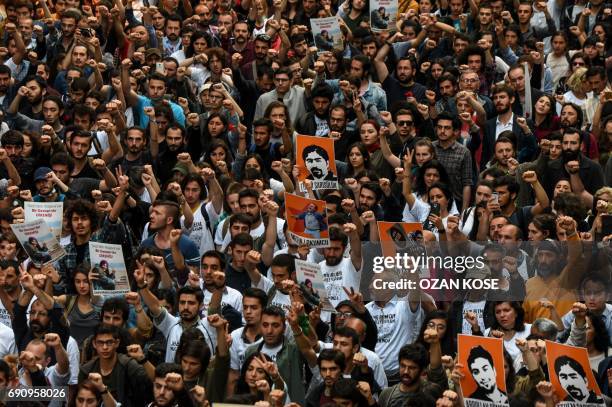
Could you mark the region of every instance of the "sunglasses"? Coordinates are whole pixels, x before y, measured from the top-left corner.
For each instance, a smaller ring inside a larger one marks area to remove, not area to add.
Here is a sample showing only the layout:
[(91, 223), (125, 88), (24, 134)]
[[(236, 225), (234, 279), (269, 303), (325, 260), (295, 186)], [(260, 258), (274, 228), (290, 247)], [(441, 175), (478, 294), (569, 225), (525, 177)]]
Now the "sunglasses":
[(398, 121), (397, 125), (400, 126), (412, 126), (414, 124), (413, 121)]

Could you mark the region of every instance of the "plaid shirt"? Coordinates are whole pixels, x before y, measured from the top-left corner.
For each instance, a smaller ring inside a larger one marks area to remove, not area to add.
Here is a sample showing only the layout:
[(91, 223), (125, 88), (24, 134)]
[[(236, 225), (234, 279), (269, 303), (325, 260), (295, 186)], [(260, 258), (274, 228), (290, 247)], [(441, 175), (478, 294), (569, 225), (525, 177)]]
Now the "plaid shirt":
[[(61, 278), (60, 283), (54, 288), (63, 293), (72, 294), (76, 294), (75, 288), (72, 282), (75, 270), (78, 265), (77, 260), (77, 252), (76, 245), (74, 241), (74, 236), (71, 236), (71, 242), (65, 247), (66, 255), (58, 261), (58, 271)], [(116, 223), (112, 223), (106, 216), (100, 229), (93, 233), (89, 240), (93, 242), (99, 242), (122, 245), (128, 242), (127, 230), (119, 218)], [(84, 255), (83, 262), (90, 263), (90, 258), (89, 251), (87, 248)], [(126, 253), (124, 248), (124, 258)]]
[[(472, 158), (469, 150), (458, 142), (454, 142), (451, 146), (445, 149), (441, 147), (439, 141), (434, 141), (433, 143), (436, 153), (438, 161), (443, 165), (446, 170), (449, 177), (454, 198), (458, 203), (462, 202), (463, 186), (471, 186), (473, 177), (472, 168)], [(449, 207), (451, 206), (449, 202)]]

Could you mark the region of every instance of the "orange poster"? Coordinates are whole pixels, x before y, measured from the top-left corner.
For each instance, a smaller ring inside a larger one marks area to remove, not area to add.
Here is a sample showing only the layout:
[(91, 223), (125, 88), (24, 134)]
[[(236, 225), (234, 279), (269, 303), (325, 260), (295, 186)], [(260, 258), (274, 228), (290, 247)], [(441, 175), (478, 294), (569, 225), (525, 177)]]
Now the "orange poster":
[(296, 165), (299, 169), (299, 189), (302, 193), (306, 191), (304, 184), (304, 180), (311, 180), (313, 190), (338, 189), (338, 184), (337, 171), (335, 163), (334, 142), (331, 138), (316, 137), (301, 135), (297, 135), (296, 144)]
[(425, 278), (429, 277), (429, 269), (424, 266), (426, 258), (426, 252), (423, 237), (423, 227), (421, 223), (389, 222), (381, 221), (377, 222), (380, 241), (383, 256), (397, 258), (397, 256), (411, 260), (401, 261), (400, 264), (412, 264), (412, 266), (404, 270), (396, 270), (396, 272), (402, 274), (405, 272), (413, 273), (417, 271), (421, 278)]
[(557, 405), (559, 407), (573, 407), (600, 406), (604, 405), (604, 401), (590, 366), (587, 349), (585, 348), (575, 347), (550, 341), (546, 341), (546, 355), (550, 381), (560, 401)]
[(464, 366), (464, 378), (460, 383), (466, 407), (501, 407), (509, 405), (506, 389), (502, 339), (459, 334), (458, 339), (458, 362)]
[(288, 233), (295, 242), (300, 245), (307, 245), (313, 247), (325, 247), (329, 246), (329, 235), (327, 219), (326, 205), (325, 201), (311, 199), (291, 194), (285, 194), (286, 220), (288, 224)]

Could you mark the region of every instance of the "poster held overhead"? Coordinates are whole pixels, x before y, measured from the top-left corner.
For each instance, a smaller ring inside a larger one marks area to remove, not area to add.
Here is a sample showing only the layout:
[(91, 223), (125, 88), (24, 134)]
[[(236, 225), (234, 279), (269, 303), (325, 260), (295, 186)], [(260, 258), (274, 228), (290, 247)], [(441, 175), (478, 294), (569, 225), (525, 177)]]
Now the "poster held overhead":
[(94, 295), (111, 296), (125, 294), (130, 291), (129, 283), (121, 245), (93, 242), (89, 242), (89, 247), (92, 270), (93, 289)]
[(37, 219), (44, 219), (53, 234), (59, 242), (61, 238), (63, 215), (63, 202), (40, 202), (24, 201), (25, 222), (31, 222)]
[(505, 380), (503, 339), (459, 334), (458, 339), (458, 362), (465, 367), (464, 376), (460, 383), (462, 392), (464, 395), (466, 407), (509, 407), (509, 402)]
[(307, 245), (311, 247), (325, 247), (329, 246), (329, 234), (325, 201), (311, 199), (291, 194), (285, 194), (285, 201), (286, 217), (288, 225), (288, 232), (292, 239), (299, 245)]
[(327, 17), (323, 18), (310, 19), (311, 26), (311, 30), (319, 55), (327, 51), (332, 51), (335, 49), (343, 49), (343, 38), (338, 19), (338, 17)]
[(299, 191), (306, 192), (304, 181), (311, 180), (313, 191), (329, 189), (338, 189), (338, 182), (337, 171), (335, 161), (334, 140), (329, 138), (298, 135), (296, 141), (296, 165), (300, 170), (298, 178), (299, 182)]
[(546, 341), (546, 356), (549, 375), (554, 390), (560, 401), (557, 405), (559, 407), (588, 407), (603, 406), (604, 402), (601, 391), (599, 388), (590, 366), (588, 352), (586, 348), (575, 347), (550, 341)]
[(32, 262), (39, 267), (45, 264), (56, 261), (66, 255), (65, 251), (61, 246), (51, 231), (44, 219), (37, 219), (35, 221), (18, 224), (11, 224), (11, 228)]

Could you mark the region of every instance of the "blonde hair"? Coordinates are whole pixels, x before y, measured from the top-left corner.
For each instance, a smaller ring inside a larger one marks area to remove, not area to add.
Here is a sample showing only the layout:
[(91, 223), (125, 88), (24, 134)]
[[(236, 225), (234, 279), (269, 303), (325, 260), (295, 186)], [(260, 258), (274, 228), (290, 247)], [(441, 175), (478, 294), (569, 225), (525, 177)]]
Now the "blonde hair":
[(576, 90), (581, 89), (585, 80), (588, 68), (584, 67), (580, 67), (567, 79), (566, 84), (572, 91)]

